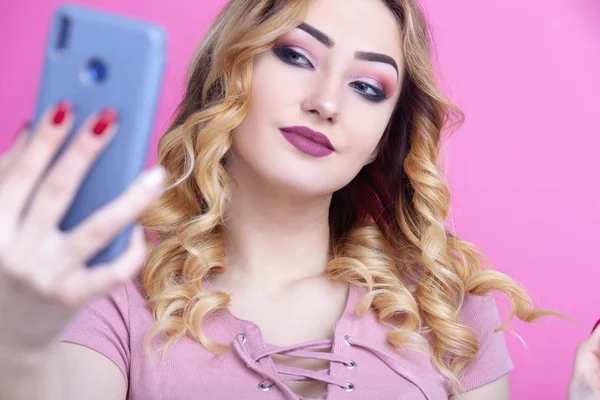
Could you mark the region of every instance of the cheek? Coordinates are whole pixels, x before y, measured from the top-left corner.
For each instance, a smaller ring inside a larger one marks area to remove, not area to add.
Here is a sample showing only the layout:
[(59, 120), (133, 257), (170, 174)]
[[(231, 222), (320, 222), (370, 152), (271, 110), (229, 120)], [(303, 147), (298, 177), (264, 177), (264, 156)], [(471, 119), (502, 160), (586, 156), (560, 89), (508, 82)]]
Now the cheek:
[(268, 151), (277, 145), (279, 127), (291, 124), (285, 115), (289, 113), (290, 104), (294, 104), (296, 100), (291, 97), (299, 92), (294, 88), (298, 85), (290, 72), (290, 68), (285, 68), (270, 51), (268, 51), (256, 57), (253, 64), (252, 79), (249, 101), (249, 109), (243, 121), (233, 132), (233, 150), (248, 161), (257, 162), (263, 162), (273, 156)]
[(268, 107), (272, 101), (277, 89), (277, 77), (272, 77), (275, 79), (269, 79), (269, 63), (266, 55), (263, 54), (255, 59), (253, 66), (252, 79), (250, 95), (250, 111), (264, 109), (263, 107)]
[(257, 57), (254, 62), (252, 75), (251, 98), (251, 105), (256, 104), (267, 110), (273, 110), (275, 106), (276, 109), (298, 100), (303, 83), (304, 75), (300, 69), (289, 66), (282, 62), (269, 50)]
[(372, 106), (366, 106), (362, 103), (362, 107), (355, 107), (355, 111), (350, 114), (344, 131), (347, 139), (347, 147), (346, 151), (355, 163), (361, 163), (368, 159), (379, 143), (391, 115), (391, 107), (381, 107), (380, 110), (378, 105)]
[(254, 140), (258, 138), (264, 130), (265, 124), (269, 124), (274, 122), (271, 117), (275, 114), (270, 110), (276, 110), (279, 104), (280, 92), (282, 86), (280, 74), (274, 73), (274, 69), (268, 54), (264, 53), (255, 59), (253, 65), (252, 80), (249, 99), (249, 109), (243, 121), (236, 129), (237, 136), (242, 136), (246, 137), (251, 136)]

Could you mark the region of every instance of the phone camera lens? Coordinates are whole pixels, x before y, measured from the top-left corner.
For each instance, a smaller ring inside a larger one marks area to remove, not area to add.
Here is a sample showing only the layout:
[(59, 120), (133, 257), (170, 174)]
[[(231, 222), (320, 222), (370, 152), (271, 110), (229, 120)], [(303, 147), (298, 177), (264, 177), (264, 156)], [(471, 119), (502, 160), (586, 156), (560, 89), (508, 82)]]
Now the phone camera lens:
[(61, 17), (58, 37), (58, 41), (56, 46), (58, 51), (62, 51), (66, 50), (68, 43), (70, 33), (71, 23), (69, 18), (65, 16)]
[(88, 64), (86, 71), (87, 78), (94, 83), (99, 83), (103, 82), (106, 78), (107, 73), (105, 65), (99, 60), (93, 58)]

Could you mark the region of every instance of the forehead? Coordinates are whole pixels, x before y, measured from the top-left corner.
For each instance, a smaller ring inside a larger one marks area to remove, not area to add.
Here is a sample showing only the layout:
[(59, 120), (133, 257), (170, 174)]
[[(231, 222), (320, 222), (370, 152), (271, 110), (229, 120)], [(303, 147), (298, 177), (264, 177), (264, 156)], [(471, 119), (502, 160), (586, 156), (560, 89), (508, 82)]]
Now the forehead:
[(313, 0), (305, 18), (306, 22), (328, 35), (335, 42), (335, 48), (342, 48), (351, 51), (370, 51), (388, 54), (401, 63), (402, 59), (401, 34), (399, 22), (384, 2), (380, 0)]

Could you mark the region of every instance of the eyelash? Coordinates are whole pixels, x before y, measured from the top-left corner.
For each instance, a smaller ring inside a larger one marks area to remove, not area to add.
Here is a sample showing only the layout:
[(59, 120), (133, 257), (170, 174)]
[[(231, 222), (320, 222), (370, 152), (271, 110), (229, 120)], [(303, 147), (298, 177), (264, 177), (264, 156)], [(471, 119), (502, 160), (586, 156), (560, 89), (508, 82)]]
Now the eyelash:
[[(290, 47), (280, 46), (282, 47), (274, 47), (273, 50), (274, 54), (284, 62), (290, 65), (306, 68), (315, 68), (312, 64), (304, 55)], [(354, 81), (349, 85), (358, 91), (366, 99), (375, 103), (380, 103), (386, 99), (385, 93), (380, 89), (368, 83), (360, 81)], [(296, 56), (305, 59), (307, 64), (302, 64), (292, 60), (290, 56)], [(360, 87), (373, 90), (374, 94), (365, 93), (364, 91), (360, 90)]]

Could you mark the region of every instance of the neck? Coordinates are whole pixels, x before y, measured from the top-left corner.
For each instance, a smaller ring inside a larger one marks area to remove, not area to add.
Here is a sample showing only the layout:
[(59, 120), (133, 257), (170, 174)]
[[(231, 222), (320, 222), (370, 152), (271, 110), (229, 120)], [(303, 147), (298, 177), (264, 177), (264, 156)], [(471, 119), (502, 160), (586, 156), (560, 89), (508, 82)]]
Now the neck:
[(301, 280), (325, 276), (330, 253), (329, 210), (331, 195), (316, 197), (304, 197), (263, 181), (258, 177), (243, 172), (249, 169), (236, 168), (235, 173), (231, 173), (231, 201), (225, 226), (226, 249), (225, 247), (227, 271), (221, 279), (229, 286), (241, 283), (254, 286), (280, 288)]

